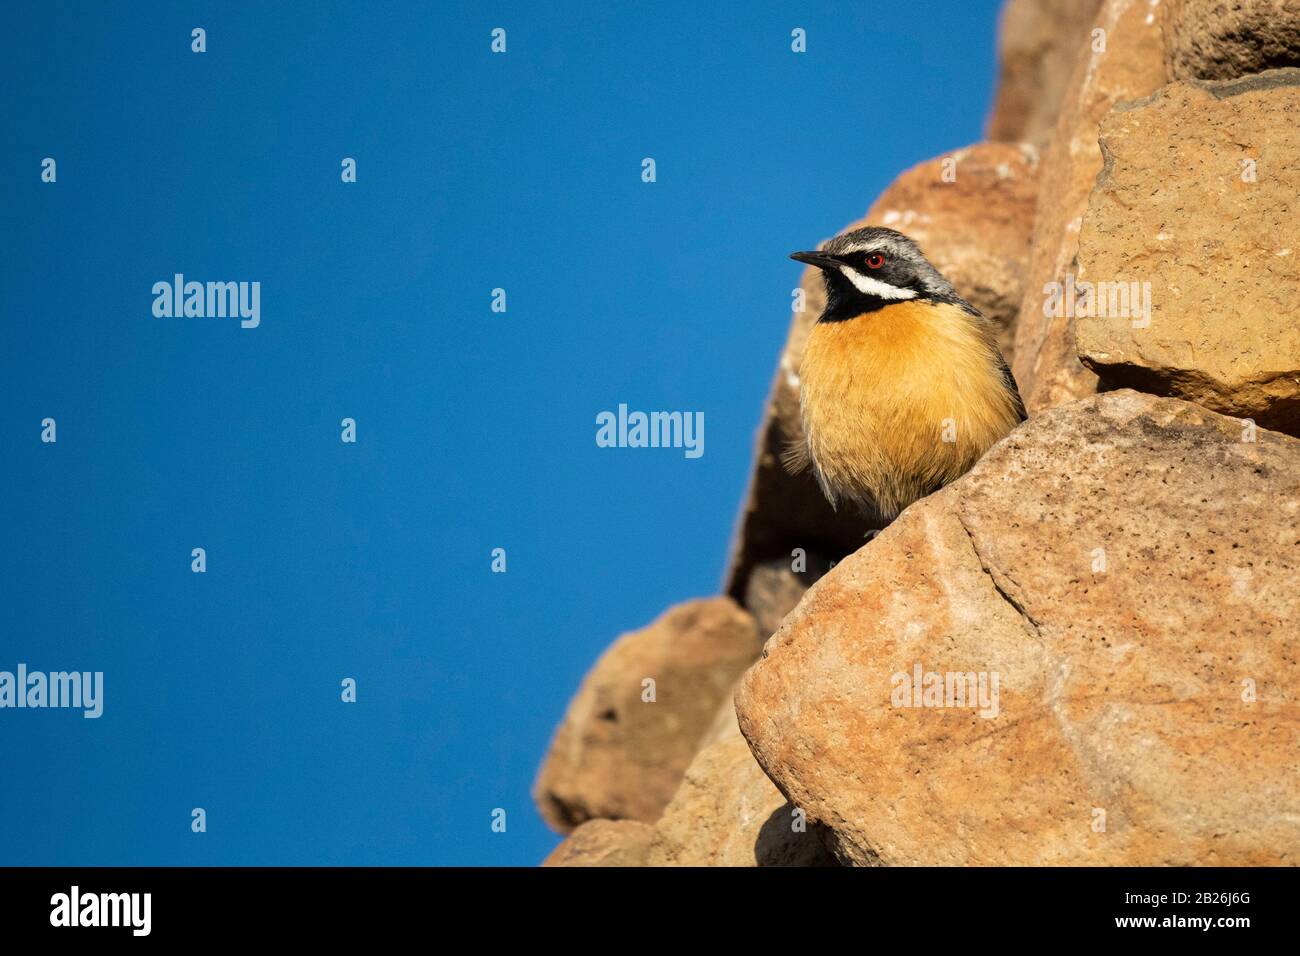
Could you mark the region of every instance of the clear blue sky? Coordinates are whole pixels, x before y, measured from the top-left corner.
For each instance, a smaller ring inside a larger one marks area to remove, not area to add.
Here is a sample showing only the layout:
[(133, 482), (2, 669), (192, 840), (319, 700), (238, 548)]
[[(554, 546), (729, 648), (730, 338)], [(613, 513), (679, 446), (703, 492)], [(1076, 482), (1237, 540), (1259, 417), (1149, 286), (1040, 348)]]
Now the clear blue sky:
[[(186, 3), (7, 3), (0, 32), (3, 116), (0, 179), (6, 247), (0, 296), (0, 527), (0, 669), (104, 671), (104, 716), (57, 710), (0, 710), (0, 864), (535, 864), (558, 841), (538, 819), (528, 792), (549, 738), (580, 678), (618, 632), (643, 625), (673, 602), (718, 591), (763, 400), (785, 332), (799, 266), (786, 258), (855, 219), (901, 168), (980, 138), (994, 77), (995, 0), (936, 3), (579, 4), (543, 17), (530, 4)], [(596, 448), (595, 415), (618, 407), (705, 412), (705, 455), (692, 461), (677, 450)], [(236, 319), (154, 318), (152, 285), (179, 272), (192, 279), (260, 281), (261, 326), (242, 330)], [(507, 29), (507, 54), (490, 53), (490, 30)], [(340, 182), (341, 158), (357, 158), (358, 182)], [(490, 572), (492, 548), (507, 548), (508, 573)], [(358, 680), (358, 703), (340, 702), (342, 678)], [(792, 28), (807, 29), (808, 53), (790, 52)], [(358, 421), (357, 444), (339, 441), (343, 417)], [(191, 808), (207, 810), (208, 833), (191, 833)], [(207, 53), (190, 52), (194, 26), (207, 28)], [(42, 158), (57, 159), (57, 183), (40, 182)], [(57, 444), (40, 442), (43, 418), (57, 419)], [(207, 573), (190, 572), (193, 547), (207, 549)], [(492, 288), (506, 288), (508, 312), (490, 311)], [(657, 160), (657, 183), (641, 182), (642, 158)], [(507, 809), (506, 833), (489, 827), (496, 807)]]

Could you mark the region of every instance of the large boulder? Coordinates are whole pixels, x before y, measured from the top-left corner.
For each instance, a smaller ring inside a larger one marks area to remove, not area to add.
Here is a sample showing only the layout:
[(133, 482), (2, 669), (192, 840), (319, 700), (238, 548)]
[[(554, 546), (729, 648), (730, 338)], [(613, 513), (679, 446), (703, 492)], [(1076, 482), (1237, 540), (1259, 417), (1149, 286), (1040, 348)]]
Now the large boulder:
[[(1022, 297), (1039, 177), (1037, 151), (1028, 146), (995, 143), (970, 146), (921, 164), (903, 173), (873, 204), (865, 218), (846, 228), (868, 225), (885, 226), (910, 234), (958, 290), (997, 324), (1008, 349), (1013, 335), (1011, 325)], [(811, 268), (803, 273), (804, 309), (794, 314), (764, 414), (749, 491), (740, 518), (728, 574), (727, 593), (745, 603), (754, 568), (772, 562), (805, 565), (797, 582), (784, 575), (783, 586), (806, 586), (808, 574), (859, 548), (870, 526), (850, 509), (832, 510), (809, 470), (790, 476), (779, 460), (789, 441), (800, 435), (799, 368), (807, 335), (826, 302), (821, 273)], [(772, 580), (762, 582), (757, 595), (767, 597), (774, 585)]]
[(1101, 138), (1107, 161), (1090, 200), (1080, 239), (1079, 279), (1097, 286), (1076, 321), (1079, 357), (1109, 385), (1125, 385), (1182, 398), (1292, 434), (1300, 432), (1300, 186), (1300, 70), (1289, 68), (1201, 87), (1175, 82), (1148, 100), (1117, 107), (1103, 122)]
[(1300, 0), (1164, 0), (1161, 10), (1166, 31), (1166, 55), (1171, 77), (1184, 80), (1228, 80), (1272, 69), (1300, 65)]
[(1079, 362), (1075, 344), (1074, 318), (1068, 312), (1051, 308), (1049, 287), (1062, 287), (1078, 272), (1077, 255), (1081, 223), (1094, 182), (1104, 163), (1097, 138), (1100, 122), (1116, 103), (1148, 96), (1165, 84), (1164, 41), (1159, 18), (1154, 15), (1148, 0), (1104, 0), (1093, 28), (1103, 31), (1105, 45), (1086, 43), (1068, 85), (1056, 129), (1044, 159), (1041, 180), (1051, 187), (1040, 190), (1030, 259), (1015, 332), (1013, 371), (1030, 414), (1095, 392), (1097, 376)]
[(1300, 675), (1293, 639), (1300, 626), (1300, 440), (1251, 427), (1185, 402), (1123, 390), (1093, 397), (1033, 417), (999, 444), (964, 478), (907, 509), (892, 526), (814, 585), (742, 680), (736, 698), (739, 723), (761, 765), (791, 801), (825, 826), (841, 860), (858, 864), (1020, 864), (1251, 865), (1293, 863), (1300, 858), (1299, 714), (1292, 697)]
[(1000, 67), (995, 104), (988, 123), (987, 136), (989, 140), (1045, 144), (1052, 134), (1073, 68), (1089, 41), (1089, 34), (1100, 0), (1008, 0), (1001, 13), (999, 29), (999, 57)]
[(571, 702), (541, 768), (533, 796), (544, 819), (555, 829), (564, 833), (587, 820), (599, 818), (655, 821), (678, 787), (683, 774), (740, 674), (756, 657), (762, 644), (753, 618), (727, 597), (688, 601), (669, 610), (644, 629), (620, 636), (595, 664)]

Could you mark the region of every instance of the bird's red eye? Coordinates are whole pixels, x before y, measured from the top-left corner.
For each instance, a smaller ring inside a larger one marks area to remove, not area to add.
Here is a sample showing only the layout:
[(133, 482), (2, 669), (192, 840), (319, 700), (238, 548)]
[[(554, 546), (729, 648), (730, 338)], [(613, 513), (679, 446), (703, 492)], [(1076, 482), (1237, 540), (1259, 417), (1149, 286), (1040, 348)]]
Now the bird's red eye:
[(865, 262), (868, 267), (872, 269), (878, 269), (882, 267), (885, 261), (885, 257), (879, 253), (870, 253), (865, 258)]

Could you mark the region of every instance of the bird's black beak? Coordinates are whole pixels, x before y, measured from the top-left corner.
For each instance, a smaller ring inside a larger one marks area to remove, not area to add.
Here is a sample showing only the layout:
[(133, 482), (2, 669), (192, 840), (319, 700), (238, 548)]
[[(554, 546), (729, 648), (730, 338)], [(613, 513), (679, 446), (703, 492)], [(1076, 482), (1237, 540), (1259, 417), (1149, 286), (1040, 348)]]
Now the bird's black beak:
[(841, 264), (833, 257), (817, 251), (809, 251), (807, 252), (795, 252), (790, 255), (791, 259), (809, 264), (822, 269), (836, 269)]

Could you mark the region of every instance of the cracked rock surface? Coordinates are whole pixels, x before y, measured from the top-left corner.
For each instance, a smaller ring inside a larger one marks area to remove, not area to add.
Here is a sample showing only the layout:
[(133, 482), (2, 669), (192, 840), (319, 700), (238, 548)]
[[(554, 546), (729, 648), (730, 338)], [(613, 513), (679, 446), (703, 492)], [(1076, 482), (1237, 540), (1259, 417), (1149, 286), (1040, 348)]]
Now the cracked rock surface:
[(1293, 864), (1300, 860), (1300, 712), (1295, 638), (1300, 622), (1300, 442), (1179, 401), (1122, 390), (1084, 399), (1033, 418), (992, 450), (965, 478), (906, 510), (894, 524), (817, 583), (766, 646), (763, 657), (742, 679), (736, 698), (739, 725), (760, 764), (794, 806), (828, 829), (828, 841), (843, 862), (861, 864)]
[[(1080, 279), (1110, 284), (1105, 303), (1098, 292), (1095, 313), (1077, 319), (1076, 340), (1080, 359), (1106, 382), (1182, 398), (1225, 414), (1251, 417), (1266, 428), (1300, 435), (1300, 327), (1293, 316), (1300, 297), (1300, 229), (1295, 228), (1300, 174), (1293, 157), (1300, 151), (1300, 69), (1286, 69), (1203, 87), (1173, 83), (1153, 96), (1112, 111), (1101, 124), (1101, 144), (1107, 159), (1090, 199), (1079, 242)], [(1146, 315), (1111, 306), (1129, 280), (1145, 283)]]

